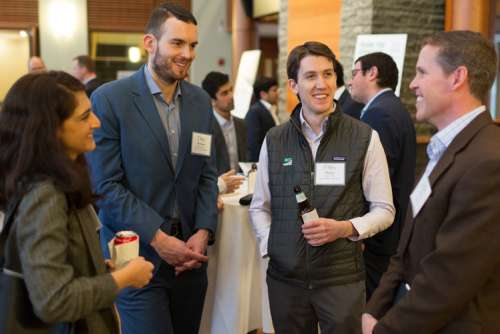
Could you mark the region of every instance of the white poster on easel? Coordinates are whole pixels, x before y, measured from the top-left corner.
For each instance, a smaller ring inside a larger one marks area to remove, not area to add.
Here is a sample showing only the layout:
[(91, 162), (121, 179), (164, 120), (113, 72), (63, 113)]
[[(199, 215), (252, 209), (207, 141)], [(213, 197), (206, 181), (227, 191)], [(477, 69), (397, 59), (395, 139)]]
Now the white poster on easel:
[(234, 109), (231, 113), (237, 117), (244, 118), (250, 106), (253, 93), (253, 86), (255, 81), (261, 54), (261, 50), (249, 50), (242, 53), (238, 69), (236, 80), (234, 87)]
[(395, 62), (398, 68), (398, 84), (395, 93), (399, 97), (404, 64), (404, 60), (407, 40), (407, 34), (367, 34), (365, 35), (358, 35), (353, 60), (353, 66), (355, 60), (361, 56), (375, 52), (383, 52), (391, 56)]

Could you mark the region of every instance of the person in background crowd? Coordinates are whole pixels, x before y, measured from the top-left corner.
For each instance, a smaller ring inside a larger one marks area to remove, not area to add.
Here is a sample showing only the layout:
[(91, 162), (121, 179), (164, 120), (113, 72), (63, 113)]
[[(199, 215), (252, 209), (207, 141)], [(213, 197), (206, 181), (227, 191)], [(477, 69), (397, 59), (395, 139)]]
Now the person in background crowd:
[(86, 55), (80, 55), (72, 59), (72, 75), (82, 82), (85, 86), (85, 90), (88, 97), (90, 97), (93, 91), (99, 87), (102, 83), (100, 81), (97, 77), (95, 70), (95, 63), (90, 56)]
[(95, 132), (97, 149), (88, 156), (97, 193), (104, 195), (99, 203), (103, 226), (101, 234), (105, 245), (117, 230), (131, 229), (140, 235), (140, 254), (155, 264), (156, 271), (150, 284), (142, 289), (128, 289), (120, 295), (117, 302), (125, 334), (136, 333), (177, 333), (194, 334), (198, 332), (207, 285), (206, 252), (208, 243), (213, 241), (217, 223), (217, 180), (212, 133), (213, 116), (210, 98), (202, 89), (183, 80), (195, 56), (195, 48), (198, 43), (197, 22), (191, 13), (179, 5), (166, 3), (154, 9), (145, 28), (144, 47), (148, 54), (148, 62), (130, 77), (100, 86), (92, 95), (92, 105), (103, 126)]
[(384, 53), (378, 52), (365, 55), (356, 60), (350, 82), (352, 99), (365, 104), (361, 114), (361, 120), (369, 125), (378, 132), (386, 155), (389, 168), (394, 203), (396, 210), (395, 220), (391, 227), (379, 234), (365, 240), (364, 256), (366, 268), (367, 299), (369, 299), (379, 282), (382, 275), (387, 269), (390, 257), (396, 253), (404, 219), (406, 215), (409, 197), (414, 184), (416, 163), (416, 134), (412, 119), (405, 107), (394, 93), (398, 82), (398, 70), (396, 64), (390, 56)]
[(335, 92), (334, 98), (339, 104), (343, 112), (352, 117), (359, 120), (360, 118), (361, 110), (363, 109), (364, 105), (355, 101), (351, 97), (351, 95), (345, 85), (344, 77), (344, 73), (342, 64), (337, 60), (336, 60), (334, 68), (336, 76), (336, 84), (337, 88)]
[(43, 72), (47, 71), (47, 69), (43, 61), (40, 57), (34, 56), (30, 58), (28, 62), (28, 72), (31, 73)]
[(233, 90), (233, 86), (229, 79), (229, 76), (220, 72), (213, 71), (208, 73), (202, 82), (202, 88), (208, 93), (211, 98), (214, 117), (213, 127), (216, 162), (218, 178), (218, 187), (220, 193), (230, 193), (238, 189), (245, 177), (235, 175), (236, 171), (240, 170), (238, 162), (243, 161), (247, 161), (247, 130), (243, 119), (231, 115), (231, 111), (234, 109)]
[(403, 333), (407, 334), (426, 333), (454, 334), (459, 333), (500, 333), (500, 242), (500, 207), (497, 202), (500, 197), (500, 130), (493, 122), (483, 103), (486, 99), (497, 74), (497, 58), (493, 44), (478, 33), (469, 31), (438, 32), (424, 40), (416, 63), (416, 74), (410, 85), (416, 96), (416, 119), (421, 122), (427, 121), (439, 130), (431, 139), (427, 149), (430, 161), (410, 197), (411, 204), (398, 249), (363, 315), (363, 334)]
[(96, 148), (92, 133), (101, 124), (93, 113), (83, 85), (66, 72), (52, 71), (47, 73), (28, 74), (20, 78), (7, 93), (0, 116), (0, 208), (6, 211), (19, 203), (16, 211), (12, 212), (14, 223), (9, 231), (9, 238), (14, 238), (21, 264), (23, 277), (36, 315), (45, 323), (53, 325), (53, 333), (120, 333), (119, 319), (113, 306), (114, 300), (122, 289), (130, 287), (139, 288), (147, 284), (152, 276), (153, 265), (140, 256), (121, 268), (109, 273), (106, 268), (96, 232), (99, 222), (91, 204), (95, 196), (92, 192), (89, 175), (83, 154)]
[(254, 84), (254, 96), (256, 101), (250, 108), (245, 117), (246, 124), (248, 133), (247, 137), (248, 143), (249, 161), (255, 162), (258, 161), (260, 150), (266, 134), (270, 128), (274, 127), (280, 123), (277, 111), (277, 105), (279, 94), (277, 80), (267, 77), (257, 78)]
[[(269, 256), (267, 279), (272, 320), (277, 333), (317, 333), (318, 321), (322, 333), (361, 333), (360, 316), (365, 303), (365, 276), (361, 243), (356, 241), (369, 237), (389, 227), (394, 220), (394, 213), (387, 162), (377, 133), (363, 123), (344, 114), (333, 98), (336, 87), (336, 78), (334, 70), (335, 56), (327, 46), (319, 42), (307, 42), (291, 50), (287, 63), (288, 85), (301, 101), (294, 110), (289, 121), (269, 131), (261, 148), (254, 194), (250, 209), (250, 218), (256, 234), (262, 256)], [(320, 218), (302, 223), (294, 192), (294, 185), (299, 185), (317, 211)]]

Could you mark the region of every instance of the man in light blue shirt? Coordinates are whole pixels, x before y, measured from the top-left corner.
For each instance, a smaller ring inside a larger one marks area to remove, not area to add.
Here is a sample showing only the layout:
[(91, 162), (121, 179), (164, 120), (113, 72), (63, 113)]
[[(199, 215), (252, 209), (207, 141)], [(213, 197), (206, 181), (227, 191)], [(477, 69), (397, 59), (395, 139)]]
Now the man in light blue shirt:
[(426, 121), (437, 127), (438, 131), (432, 138), (428, 147), (429, 163), (410, 197), (409, 211), (398, 249), (362, 317), (363, 334), (415, 333), (500, 333), (500, 327), (500, 265), (498, 255), (500, 251), (499, 199), (500, 195), (500, 130), (493, 122), (483, 103), (488, 94), (497, 73), (497, 58), (493, 44), (478, 33), (468, 31), (439, 32), (425, 39), (416, 65), (416, 75), (409, 87), (416, 93), (417, 121)]

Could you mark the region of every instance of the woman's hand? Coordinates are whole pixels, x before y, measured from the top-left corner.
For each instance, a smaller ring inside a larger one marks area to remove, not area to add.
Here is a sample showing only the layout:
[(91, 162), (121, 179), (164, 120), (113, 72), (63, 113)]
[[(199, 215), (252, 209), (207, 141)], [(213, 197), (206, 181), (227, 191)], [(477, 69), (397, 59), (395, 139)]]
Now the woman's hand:
[(154, 268), (153, 264), (147, 261), (142, 257), (138, 257), (128, 262), (125, 266), (120, 269), (116, 270), (111, 273), (120, 290), (127, 287), (141, 288), (148, 284), (152, 277), (152, 272)]

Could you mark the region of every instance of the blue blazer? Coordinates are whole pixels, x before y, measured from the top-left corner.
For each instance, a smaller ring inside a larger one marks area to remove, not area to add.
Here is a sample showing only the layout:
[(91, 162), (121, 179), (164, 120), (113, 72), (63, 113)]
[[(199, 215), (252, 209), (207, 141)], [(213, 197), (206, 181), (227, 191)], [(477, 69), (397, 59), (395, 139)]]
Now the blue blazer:
[(378, 96), (370, 105), (364, 114), (361, 120), (369, 125), (378, 132), (387, 158), (392, 188), (394, 205), (396, 209), (396, 214), (394, 222), (389, 228), (366, 241), (367, 250), (380, 255), (391, 255), (395, 253), (397, 248), (408, 205), (409, 199), (415, 180), (416, 156), (416, 135), (414, 125), (409, 113), (396, 95), (391, 91), (387, 91)]
[(140, 254), (157, 265), (161, 259), (149, 244), (160, 227), (169, 233), (171, 227), (169, 216), (173, 209), (175, 198), (178, 206), (184, 241), (199, 229), (207, 229), (215, 233), (217, 221), (216, 199), (217, 195), (217, 180), (213, 139), (210, 157), (191, 154), (191, 144), (193, 132), (212, 134), (211, 124), (213, 116), (209, 97), (202, 89), (185, 81), (181, 81), (181, 103), (180, 116), (181, 128), (177, 164), (173, 167), (166, 133), (145, 79), (143, 67), (130, 77), (103, 85), (96, 90), (92, 96), (92, 107), (101, 122), (101, 127), (94, 132), (97, 148), (88, 155), (95, 191), (103, 196), (99, 203), (100, 210), (99, 214), (103, 227), (101, 233), (104, 251), (107, 252), (107, 243), (118, 230), (132, 230), (140, 235)]
[(275, 121), (265, 106), (260, 101), (256, 101), (250, 108), (245, 117), (247, 129), (248, 150), (249, 154), (249, 161), (255, 162), (258, 161), (261, 147), (268, 130), (276, 125)]

